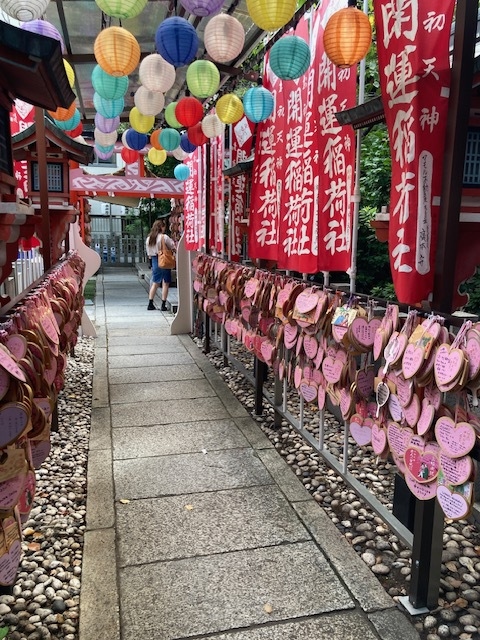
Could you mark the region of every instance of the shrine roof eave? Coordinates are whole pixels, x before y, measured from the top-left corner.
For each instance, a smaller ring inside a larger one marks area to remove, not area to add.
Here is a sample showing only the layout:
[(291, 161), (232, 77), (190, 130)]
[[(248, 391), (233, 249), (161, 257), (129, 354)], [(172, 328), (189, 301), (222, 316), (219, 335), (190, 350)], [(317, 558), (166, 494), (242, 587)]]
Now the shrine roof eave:
[[(68, 158), (82, 164), (87, 165), (94, 161), (94, 149), (90, 145), (81, 143), (74, 140), (64, 132), (57, 127), (49, 118), (45, 116), (45, 135), (48, 140), (66, 152)], [(27, 147), (32, 147), (36, 146), (36, 126), (34, 122), (30, 127), (12, 137), (12, 147), (14, 159), (19, 159), (15, 157)]]
[(58, 107), (68, 108), (76, 97), (70, 86), (66, 73), (60, 44), (58, 40), (28, 31), (2, 21), (0, 21), (0, 86), (4, 93), (8, 93), (12, 103), (16, 97), (35, 106), (55, 111)]
[(351, 125), (355, 130), (385, 121), (385, 116), (384, 109), (381, 97), (378, 96), (354, 107), (335, 114), (338, 121), (341, 125)]
[(242, 161), (231, 167), (227, 169), (223, 170), (223, 175), (227, 177), (232, 177), (240, 175), (246, 173), (251, 172), (253, 168), (253, 163), (254, 161), (253, 159), (254, 158)]

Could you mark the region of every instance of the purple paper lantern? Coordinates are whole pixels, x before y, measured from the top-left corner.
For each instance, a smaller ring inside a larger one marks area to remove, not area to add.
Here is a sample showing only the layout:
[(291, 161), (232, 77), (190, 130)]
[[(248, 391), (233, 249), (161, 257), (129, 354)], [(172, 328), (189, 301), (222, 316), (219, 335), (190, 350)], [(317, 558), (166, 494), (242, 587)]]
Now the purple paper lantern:
[(107, 160), (111, 158), (113, 154), (113, 149), (107, 152), (105, 152), (100, 149), (95, 145), (94, 147), (95, 153), (98, 159), (103, 160)]
[(181, 149), (186, 153), (192, 153), (197, 147), (197, 145), (193, 144), (189, 139), (187, 133), (183, 133), (182, 135), (181, 133), (180, 145)]
[(95, 127), (104, 133), (110, 133), (114, 131), (119, 127), (120, 123), (120, 117), (118, 116), (114, 118), (106, 118), (101, 114), (97, 112), (95, 116)]
[(180, 67), (188, 64), (194, 60), (198, 51), (199, 41), (195, 28), (186, 19), (176, 16), (163, 20), (156, 31), (155, 42), (158, 53), (168, 62), (175, 67)]
[(56, 27), (48, 21), (38, 19), (27, 22), (21, 23), (21, 29), (26, 30), (30, 32), (49, 37), (56, 40), (60, 41), (62, 54), (66, 54), (67, 53), (63, 39), (60, 33)]
[(220, 10), (223, 4), (223, 0), (179, 0), (185, 9), (194, 15), (203, 17), (212, 15)]

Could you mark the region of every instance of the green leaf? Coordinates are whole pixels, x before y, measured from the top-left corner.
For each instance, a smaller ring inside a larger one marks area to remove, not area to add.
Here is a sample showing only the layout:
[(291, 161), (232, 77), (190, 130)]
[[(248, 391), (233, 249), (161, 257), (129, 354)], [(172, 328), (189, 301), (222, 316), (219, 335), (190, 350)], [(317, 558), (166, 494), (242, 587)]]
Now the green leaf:
[(3, 640), (7, 635), (9, 631), (9, 628), (7, 627), (4, 627), (0, 628), (0, 640)]

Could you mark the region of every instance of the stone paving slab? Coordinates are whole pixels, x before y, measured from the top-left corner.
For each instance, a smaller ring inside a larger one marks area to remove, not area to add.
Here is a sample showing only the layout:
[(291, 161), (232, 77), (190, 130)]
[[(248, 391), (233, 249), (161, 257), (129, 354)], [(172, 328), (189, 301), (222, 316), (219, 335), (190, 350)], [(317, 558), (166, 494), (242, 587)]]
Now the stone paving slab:
[(159, 367), (167, 365), (182, 364), (194, 364), (190, 356), (186, 353), (182, 351), (173, 351), (171, 352), (165, 352), (152, 358), (147, 357), (144, 355), (112, 356), (108, 355), (108, 364), (110, 369), (129, 367), (143, 368), (144, 367)]
[(167, 424), (159, 426), (118, 428), (113, 430), (113, 441), (114, 459), (121, 459), (151, 457), (183, 453), (206, 452), (236, 448), (245, 448), (250, 445), (240, 430), (231, 419), (223, 419), (197, 422)]
[(200, 369), (194, 365), (190, 364), (181, 364), (177, 365), (151, 366), (141, 368), (135, 367), (126, 367), (118, 369), (109, 369), (109, 381), (110, 385), (133, 383), (147, 383), (154, 382), (158, 384), (164, 381), (187, 380), (199, 379), (204, 377)]
[(230, 417), (225, 407), (218, 398), (214, 397), (206, 398), (187, 398), (183, 400), (180, 408), (177, 402), (167, 402), (163, 401), (144, 403), (132, 403), (112, 406), (112, 427), (143, 426), (174, 423), (179, 422), (226, 418)]
[(261, 430), (256, 422), (249, 416), (247, 417), (239, 418), (235, 418), (235, 423), (248, 441), (251, 446), (255, 449), (272, 449), (274, 446), (267, 436)]
[[(219, 632), (236, 628), (354, 608), (353, 602), (321, 553), (311, 541), (272, 547), (125, 568), (120, 570), (120, 590), (122, 603), (121, 624), (124, 640), (164, 640)], [(268, 614), (263, 607), (267, 604), (271, 604), (272, 612)]]
[[(228, 633), (224, 633), (213, 636), (202, 636), (202, 640), (378, 640), (378, 636), (374, 632), (369, 624), (362, 615), (354, 611), (349, 611), (340, 613), (327, 614), (320, 617), (303, 620), (296, 622), (289, 622), (273, 624), (247, 629), (243, 629)], [(404, 640), (399, 635), (395, 640)]]
[(115, 495), (117, 499), (138, 499), (236, 488), (272, 484), (272, 479), (260, 461), (250, 449), (234, 449), (219, 452), (187, 454), (114, 461)]
[(142, 336), (131, 335), (122, 337), (114, 337), (109, 340), (109, 355), (128, 355), (158, 353), (165, 351), (179, 350), (180, 342), (177, 336), (159, 336), (150, 334)]
[(310, 540), (309, 534), (278, 488), (274, 486), (261, 486), (198, 494), (191, 494), (154, 499), (133, 501), (117, 508), (117, 528), (120, 566), (144, 564), (160, 561), (229, 552)]
[(139, 383), (121, 384), (113, 385), (110, 390), (110, 401), (112, 405), (136, 402), (148, 402), (161, 400), (167, 402), (171, 402), (188, 398), (209, 397), (215, 395), (214, 391), (209, 383), (204, 379), (194, 379), (190, 380), (163, 381), (160, 385), (158, 381), (150, 383)]
[(161, 323), (159, 322), (152, 326), (145, 325), (145, 323), (139, 326), (132, 327), (123, 323), (113, 328), (110, 323), (108, 329), (108, 338), (119, 338), (126, 337), (130, 338), (135, 337), (148, 337), (150, 338), (160, 336), (170, 336), (171, 332), (170, 327), (166, 320)]

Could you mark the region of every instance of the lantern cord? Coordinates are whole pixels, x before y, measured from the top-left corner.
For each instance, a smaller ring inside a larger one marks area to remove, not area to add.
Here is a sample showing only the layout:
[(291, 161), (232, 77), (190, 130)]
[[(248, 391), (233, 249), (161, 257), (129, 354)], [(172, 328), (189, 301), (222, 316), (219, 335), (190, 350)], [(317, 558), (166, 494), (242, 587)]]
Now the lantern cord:
[(101, 19), (101, 30), (105, 29), (107, 25), (106, 20), (106, 15), (102, 10)]
[(357, 0), (348, 0), (348, 7), (354, 7), (358, 8)]
[(234, 0), (231, 5), (226, 12), (226, 13), (231, 15), (237, 7), (239, 3), (239, 0)]

